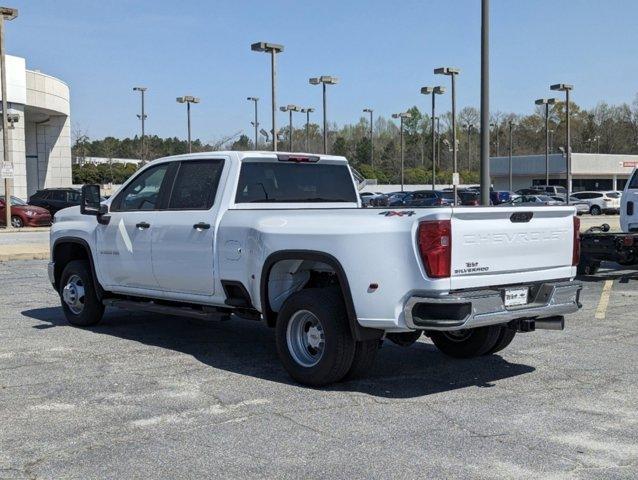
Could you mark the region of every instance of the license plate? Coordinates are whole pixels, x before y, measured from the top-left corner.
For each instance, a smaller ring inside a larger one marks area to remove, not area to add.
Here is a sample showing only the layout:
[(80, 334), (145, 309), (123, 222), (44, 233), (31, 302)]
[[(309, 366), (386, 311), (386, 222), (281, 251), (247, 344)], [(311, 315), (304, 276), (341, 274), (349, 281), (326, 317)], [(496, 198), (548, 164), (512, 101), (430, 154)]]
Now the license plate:
[(523, 305), (527, 304), (528, 300), (528, 287), (518, 288), (504, 289), (503, 293), (504, 301), (504, 306), (509, 307)]

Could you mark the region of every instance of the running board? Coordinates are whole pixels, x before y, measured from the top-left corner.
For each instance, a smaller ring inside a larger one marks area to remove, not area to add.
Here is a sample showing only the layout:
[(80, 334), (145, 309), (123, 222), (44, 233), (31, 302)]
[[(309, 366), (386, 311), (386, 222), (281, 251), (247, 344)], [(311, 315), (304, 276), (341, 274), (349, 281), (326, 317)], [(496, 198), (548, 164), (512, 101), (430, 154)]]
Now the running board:
[(123, 299), (105, 299), (103, 302), (104, 305), (132, 311), (140, 311), (187, 317), (203, 319), (221, 319), (218, 317), (226, 317), (221, 320), (230, 318), (230, 309), (220, 309), (213, 307), (202, 306), (201, 308), (197, 308), (188, 306), (168, 305), (157, 303), (153, 301), (139, 301)]

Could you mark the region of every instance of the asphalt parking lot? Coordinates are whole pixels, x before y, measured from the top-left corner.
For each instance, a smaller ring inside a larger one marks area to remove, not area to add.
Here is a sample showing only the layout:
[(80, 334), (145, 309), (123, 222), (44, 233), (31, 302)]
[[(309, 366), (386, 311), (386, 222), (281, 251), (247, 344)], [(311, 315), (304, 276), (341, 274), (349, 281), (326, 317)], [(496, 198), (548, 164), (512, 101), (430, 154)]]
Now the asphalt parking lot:
[(273, 332), (256, 322), (233, 320), (223, 322), (195, 320), (111, 310), (100, 326), (86, 331), (66, 325), (57, 296), (47, 282), (45, 261), (12, 261), (0, 265), (0, 478), (50, 479), (125, 478), (571, 478), (636, 478), (638, 474), (638, 339), (638, 272), (606, 265), (596, 277), (584, 278), (583, 310), (569, 318), (565, 332), (544, 331), (518, 335), (511, 346), (499, 355), (464, 361), (445, 358), (426, 339), (407, 349), (385, 343), (368, 378), (319, 390), (304, 388), (292, 383), (277, 360)]

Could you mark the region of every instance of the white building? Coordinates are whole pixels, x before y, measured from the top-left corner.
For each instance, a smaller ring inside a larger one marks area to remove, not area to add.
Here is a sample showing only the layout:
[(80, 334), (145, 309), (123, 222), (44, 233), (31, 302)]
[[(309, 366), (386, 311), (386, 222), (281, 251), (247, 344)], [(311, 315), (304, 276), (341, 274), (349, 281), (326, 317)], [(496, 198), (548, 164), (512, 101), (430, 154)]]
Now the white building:
[[(572, 153), (572, 191), (593, 190), (622, 190), (633, 170), (638, 164), (638, 155), (595, 154), (583, 153)], [(512, 156), (512, 190), (538, 185), (545, 184), (545, 155)], [(491, 177), (495, 190), (507, 190), (509, 186), (509, 157), (493, 157), (491, 161)], [(551, 154), (549, 160), (550, 184), (566, 186), (566, 163), (563, 154)]]
[[(9, 138), (9, 159), (13, 166), (12, 195), (25, 199), (40, 188), (71, 186), (71, 156), (69, 87), (60, 80), (35, 70), (26, 70), (25, 59), (8, 55), (6, 59), (7, 73), (7, 91), (8, 113), (18, 117), (18, 121), (8, 130)], [(4, 195), (4, 181), (0, 181), (0, 192)], [(0, 164), (3, 145), (0, 141)]]
[(132, 164), (137, 166), (141, 164), (142, 160), (139, 159), (121, 158), (93, 157), (87, 156), (85, 157), (74, 157), (72, 163), (77, 165), (94, 164), (94, 165), (103, 164), (119, 163), (129, 165), (127, 164)]

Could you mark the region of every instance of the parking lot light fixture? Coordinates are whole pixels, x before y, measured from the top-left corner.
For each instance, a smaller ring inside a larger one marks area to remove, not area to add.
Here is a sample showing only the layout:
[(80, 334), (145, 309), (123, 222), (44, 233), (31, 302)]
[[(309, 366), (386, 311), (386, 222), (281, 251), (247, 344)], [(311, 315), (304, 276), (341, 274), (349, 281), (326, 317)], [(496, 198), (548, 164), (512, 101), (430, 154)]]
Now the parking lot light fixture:
[(535, 100), (535, 105), (544, 105), (545, 109), (545, 170), (545, 184), (549, 186), (549, 109), (550, 105), (555, 104), (556, 100), (555, 98), (543, 98)]
[(550, 90), (555, 91), (560, 91), (565, 92), (565, 110), (566, 132), (565, 144), (566, 154), (566, 183), (567, 181), (566, 190), (567, 188), (566, 197), (566, 204), (570, 203), (572, 177), (571, 164), (571, 143), (570, 120), (570, 93), (574, 87), (570, 84), (558, 83), (560, 84), (554, 84), (550, 86)]
[[(264, 42), (258, 42), (251, 44), (251, 50), (257, 52), (269, 53), (271, 57), (271, 104), (272, 132), (276, 132), (276, 115), (277, 105), (276, 98), (276, 88), (277, 72), (276, 55), (284, 51), (284, 46), (279, 44)], [(277, 151), (277, 135), (273, 135), (273, 151)]]
[(145, 92), (147, 91), (147, 87), (133, 87), (133, 91), (139, 91), (141, 95), (141, 114), (136, 115), (141, 121), (141, 148), (142, 146), (141, 157), (142, 163), (146, 160), (145, 129), (145, 121), (147, 117), (145, 113)]
[(265, 141), (268, 142), (269, 136), (269, 134), (265, 129), (261, 128), (260, 131), (261, 135), (265, 137)]
[(289, 105), (280, 107), (280, 111), (289, 113), (289, 152), (293, 152), (293, 128), (292, 113), (300, 111), (300, 109), (297, 105), (291, 104), (287, 104)]
[(307, 154), (309, 151), (309, 125), (310, 113), (314, 113), (315, 109), (311, 107), (306, 107), (308, 108), (303, 108), (299, 111), (306, 114), (305, 135), (305, 148)]
[(439, 86), (431, 87), (427, 86), (421, 88), (420, 93), (426, 95), (431, 95), (431, 140), (432, 180), (432, 190), (435, 190), (436, 182), (436, 132), (435, 123), (438, 119), (435, 113), (436, 100), (436, 95), (441, 95), (445, 93), (445, 87)]
[(364, 108), (363, 111), (365, 113), (369, 113), (369, 131), (371, 148), (370, 157), (370, 164), (373, 168), (374, 164), (374, 146), (373, 123), (373, 116), (374, 110), (370, 108)]
[(337, 77), (324, 75), (317, 77), (313, 77), (308, 80), (311, 85), (322, 85), (323, 101), (323, 153), (327, 154), (328, 133), (327, 120), (327, 106), (326, 89), (326, 85), (336, 85), (339, 81)]
[[(458, 159), (457, 155), (458, 149), (457, 143), (456, 120), (456, 78), (460, 73), (460, 69), (455, 67), (441, 67), (434, 69), (434, 74), (446, 75), (451, 77), (451, 88), (452, 120), (452, 133), (453, 137), (452, 141), (453, 161), (453, 174), (458, 176)], [(456, 203), (458, 187), (457, 182), (453, 182), (453, 186), (454, 202)]]
[(188, 142), (188, 147), (189, 153), (192, 153), (191, 132), (191, 116), (190, 111), (191, 107), (191, 103), (194, 104), (200, 103), (200, 98), (188, 95), (187, 96), (177, 97), (176, 100), (179, 103), (187, 103), (187, 120)]
[(259, 125), (258, 118), (258, 105), (259, 97), (247, 97), (247, 101), (252, 101), (254, 104), (254, 121), (250, 123), (254, 128), (254, 146), (255, 150), (258, 150), (258, 129)]
[(408, 112), (403, 112), (392, 114), (392, 118), (400, 119), (400, 159), (401, 165), (400, 163), (401, 173), (401, 191), (404, 192), (404, 143), (403, 139), (404, 125), (404, 120), (411, 118), (411, 114)]
[[(18, 10), (10, 7), (0, 7), (0, 72), (2, 116), (2, 131), (3, 153), (3, 167), (14, 170), (9, 158), (8, 119), (6, 68), (5, 43), (5, 21), (10, 21), (14, 19), (18, 16)], [(9, 177), (4, 177), (4, 184), (5, 206), (5, 227), (8, 231), (11, 227), (11, 185)]]

